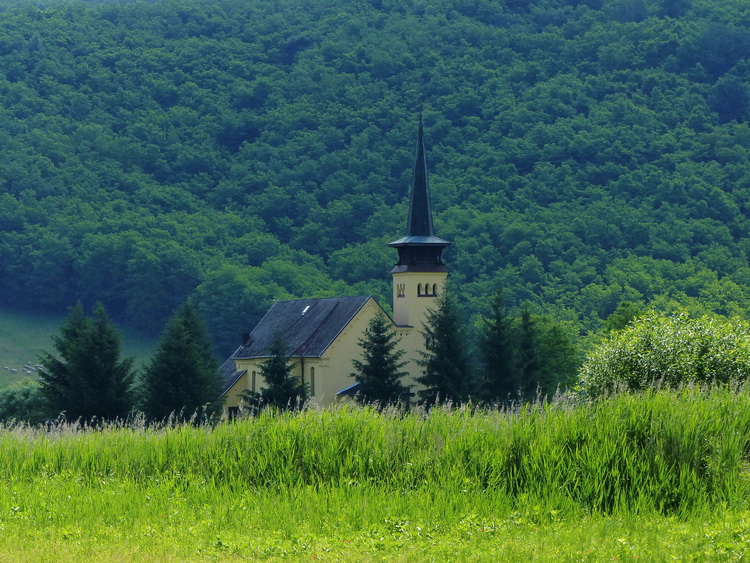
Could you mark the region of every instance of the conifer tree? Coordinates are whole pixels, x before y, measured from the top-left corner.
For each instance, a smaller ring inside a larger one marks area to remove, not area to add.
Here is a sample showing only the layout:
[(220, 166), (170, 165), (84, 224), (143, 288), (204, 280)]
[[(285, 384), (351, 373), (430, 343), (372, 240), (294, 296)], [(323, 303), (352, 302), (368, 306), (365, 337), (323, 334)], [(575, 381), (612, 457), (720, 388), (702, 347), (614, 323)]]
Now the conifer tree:
[(497, 292), (494, 296), (491, 306), (491, 317), (483, 319), (483, 330), (480, 336), (480, 357), (482, 368), (480, 396), (490, 402), (502, 401), (517, 395), (519, 390), (522, 385), (516, 363), (515, 336), (515, 320), (510, 314), (503, 298), (502, 292)]
[(222, 406), (220, 382), (217, 363), (204, 325), (190, 302), (186, 302), (176, 312), (167, 324), (161, 337), (156, 351), (145, 371), (141, 389), (141, 408), (148, 418), (154, 420), (162, 420), (173, 414), (189, 418), (198, 413), (209, 418), (218, 415)]
[(113, 420), (127, 417), (133, 406), (132, 388), (134, 379), (133, 358), (120, 359), (121, 343), (119, 333), (101, 304), (97, 304), (93, 318), (85, 316), (82, 305), (78, 303), (71, 311), (60, 332), (53, 340), (58, 357), (44, 351), (40, 358), (40, 390), (49, 414), (55, 416), (62, 414), (69, 420)]
[(260, 365), (260, 373), (268, 387), (261, 388), (260, 395), (260, 404), (264, 406), (272, 406), (282, 410), (289, 409), (301, 404), (306, 400), (308, 395), (307, 386), (292, 374), (293, 366), (280, 337), (275, 337), (269, 349), (270, 357)]
[(466, 346), (464, 325), (459, 305), (451, 292), (445, 291), (437, 298), (437, 308), (429, 312), (422, 333), (425, 345), (425, 350), (419, 364), (424, 368), (423, 375), (417, 378), (417, 382), (426, 388), (418, 392), (421, 398), (427, 405), (439, 402), (448, 402), (459, 403), (468, 399), (473, 390), (469, 358)]
[(493, 301), (491, 318), (484, 319), (483, 330), (480, 336), (481, 348), (479, 356), (482, 362), (481, 398), (489, 402), (501, 402), (509, 400), (533, 400), (538, 396), (549, 397), (559, 388), (563, 389), (573, 384), (578, 365), (578, 355), (569, 336), (562, 325), (544, 316), (534, 315), (528, 309), (524, 309), (519, 316), (511, 316), (498, 293)]
[(533, 398), (539, 384), (538, 380), (542, 363), (540, 356), (537, 327), (529, 309), (525, 307), (518, 322), (516, 347), (518, 362), (518, 373), (517, 377), (520, 383), (518, 390), (519, 395), (527, 400)]
[(400, 361), (404, 354), (403, 350), (397, 348), (399, 340), (392, 323), (381, 311), (369, 323), (364, 335), (358, 342), (362, 350), (363, 361), (353, 360), (355, 372), (350, 375), (360, 384), (356, 397), (359, 402), (364, 403), (374, 402), (384, 405), (396, 403), (403, 400), (410, 389), (401, 383), (403, 377), (409, 373), (401, 369), (406, 365), (406, 361)]

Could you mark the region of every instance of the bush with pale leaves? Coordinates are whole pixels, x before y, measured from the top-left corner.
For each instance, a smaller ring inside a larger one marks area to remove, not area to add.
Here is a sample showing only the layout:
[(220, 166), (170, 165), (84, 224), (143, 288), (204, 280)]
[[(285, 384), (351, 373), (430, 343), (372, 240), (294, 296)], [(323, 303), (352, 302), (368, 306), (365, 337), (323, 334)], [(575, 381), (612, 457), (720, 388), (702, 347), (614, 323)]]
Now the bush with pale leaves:
[(594, 397), (620, 390), (635, 391), (654, 386), (676, 387), (686, 384), (710, 384), (746, 380), (750, 374), (750, 325), (743, 320), (714, 317), (691, 318), (684, 314), (668, 316), (650, 314), (636, 320), (625, 329), (614, 334), (592, 351), (580, 370), (579, 390), (587, 396)]

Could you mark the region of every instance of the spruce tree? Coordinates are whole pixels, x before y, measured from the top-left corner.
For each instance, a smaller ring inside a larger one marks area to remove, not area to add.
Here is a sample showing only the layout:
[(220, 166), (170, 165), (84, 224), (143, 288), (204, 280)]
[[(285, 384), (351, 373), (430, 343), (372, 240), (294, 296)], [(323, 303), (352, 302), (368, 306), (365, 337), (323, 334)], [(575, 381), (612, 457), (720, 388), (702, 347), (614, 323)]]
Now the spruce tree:
[(292, 375), (293, 366), (281, 338), (277, 336), (273, 341), (269, 350), (269, 358), (260, 365), (260, 373), (267, 386), (260, 390), (260, 404), (264, 406), (271, 406), (283, 410), (295, 408), (306, 400), (308, 395), (306, 385), (298, 378)]
[(51, 416), (62, 414), (69, 420), (105, 420), (122, 419), (129, 415), (133, 406), (132, 388), (134, 379), (133, 358), (120, 359), (121, 345), (119, 333), (101, 304), (97, 304), (93, 318), (85, 316), (82, 305), (78, 303), (71, 311), (59, 334), (53, 340), (58, 357), (44, 351), (40, 357), (40, 389), (46, 409)]
[(409, 388), (401, 383), (402, 378), (409, 373), (401, 369), (406, 365), (406, 361), (400, 361), (404, 354), (403, 350), (397, 348), (399, 341), (392, 322), (380, 311), (369, 323), (364, 335), (358, 342), (362, 350), (363, 361), (353, 360), (355, 372), (350, 375), (360, 384), (356, 397), (359, 403), (378, 403), (382, 406), (400, 402), (407, 396)]
[(558, 389), (563, 390), (571, 388), (575, 384), (580, 364), (580, 357), (572, 338), (564, 325), (545, 316), (537, 316), (536, 321), (536, 334), (540, 363), (536, 378), (536, 386), (534, 392), (538, 391), (545, 396), (552, 396)]
[(482, 375), (480, 379), (480, 397), (489, 402), (505, 401), (517, 394), (522, 385), (516, 363), (515, 336), (515, 320), (510, 314), (504, 300), (501, 292), (497, 292), (494, 296), (491, 306), (491, 316), (483, 319), (483, 330), (480, 336), (481, 345), (479, 354), (482, 367)]
[(480, 353), (483, 368), (481, 397), (487, 402), (500, 402), (510, 400), (535, 400), (537, 396), (550, 397), (558, 388), (563, 389), (573, 384), (578, 365), (578, 354), (563, 325), (545, 316), (533, 315), (527, 308), (517, 317), (511, 316), (496, 296), (491, 317), (484, 320), (484, 330), (481, 336), (482, 347)]
[(210, 419), (220, 413), (222, 407), (221, 386), (217, 363), (204, 325), (190, 302), (185, 302), (168, 322), (162, 334), (156, 351), (145, 371), (141, 389), (141, 407), (145, 415), (152, 420), (162, 420), (173, 414), (190, 419), (197, 413)]
[(536, 322), (532, 317), (531, 312), (526, 308), (522, 312), (517, 324), (517, 342), (516, 346), (518, 362), (518, 377), (520, 384), (518, 391), (520, 396), (527, 400), (533, 399), (537, 391), (542, 363), (539, 348), (539, 341)]
[(466, 345), (464, 324), (459, 306), (454, 296), (449, 291), (445, 291), (437, 298), (437, 308), (429, 312), (422, 333), (424, 338), (425, 350), (418, 364), (424, 369), (423, 374), (416, 381), (426, 387), (418, 393), (424, 403), (430, 405), (439, 402), (448, 402), (459, 403), (468, 399), (473, 390), (470, 366)]

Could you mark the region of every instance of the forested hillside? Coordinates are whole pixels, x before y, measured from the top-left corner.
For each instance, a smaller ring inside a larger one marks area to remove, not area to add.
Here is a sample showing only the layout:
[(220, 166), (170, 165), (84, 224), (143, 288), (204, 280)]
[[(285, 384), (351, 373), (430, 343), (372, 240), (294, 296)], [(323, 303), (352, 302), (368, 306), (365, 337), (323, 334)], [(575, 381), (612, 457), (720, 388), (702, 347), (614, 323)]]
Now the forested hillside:
[(583, 331), (596, 331), (622, 300), (668, 310), (677, 308), (748, 316), (750, 231), (750, 127), (750, 13), (745, 0), (166, 0), (152, 3), (8, 2), (0, 14), (0, 301), (16, 306), (62, 310), (77, 301), (102, 301), (112, 316), (155, 334), (175, 307), (191, 295), (223, 350), (233, 349), (240, 332), (249, 331), (274, 298), (372, 293), (389, 306), (389, 270), (397, 256), (385, 244), (403, 235), (419, 102), (423, 98), (436, 232), (454, 243), (446, 253), (459, 295), (474, 313), (487, 313), (491, 294), (500, 286), (512, 306), (525, 302)]

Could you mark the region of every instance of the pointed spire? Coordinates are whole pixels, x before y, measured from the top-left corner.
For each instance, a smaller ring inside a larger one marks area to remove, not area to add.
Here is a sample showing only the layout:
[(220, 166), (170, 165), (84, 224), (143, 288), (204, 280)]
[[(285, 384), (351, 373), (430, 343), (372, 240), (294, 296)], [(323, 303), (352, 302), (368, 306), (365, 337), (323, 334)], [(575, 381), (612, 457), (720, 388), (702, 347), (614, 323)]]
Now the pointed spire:
[(425, 149), (422, 113), (419, 112), (419, 125), (415, 164), (412, 183), (407, 231), (407, 236), (434, 236), (433, 229), (431, 208), (427, 175), (426, 153)]
[(399, 261), (394, 270), (405, 271), (404, 269), (419, 267), (421, 271), (446, 271), (441, 259), (442, 249), (450, 245), (447, 240), (434, 236), (430, 198), (427, 176), (426, 156), (422, 115), (420, 110), (416, 160), (413, 175), (410, 197), (409, 211), (406, 236), (388, 245), (399, 249)]

